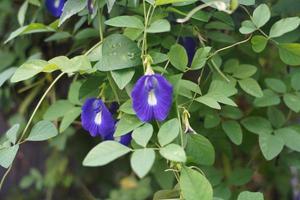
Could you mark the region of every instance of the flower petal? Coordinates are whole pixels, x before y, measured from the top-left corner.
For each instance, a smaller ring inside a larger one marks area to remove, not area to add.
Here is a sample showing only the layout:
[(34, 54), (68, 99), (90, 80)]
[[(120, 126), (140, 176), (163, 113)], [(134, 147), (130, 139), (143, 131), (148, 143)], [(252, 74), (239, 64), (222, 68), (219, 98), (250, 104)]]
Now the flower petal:
[(172, 102), (172, 95), (173, 91), (172, 86), (164, 77), (158, 74), (148, 75), (143, 76), (138, 80), (133, 89), (131, 95), (133, 104), (133, 108), (135, 111), (139, 119), (142, 121), (148, 122), (154, 119), (160, 121), (164, 120), (167, 116), (169, 112)]
[(154, 111), (154, 115), (156, 120), (161, 121), (165, 120), (168, 115), (169, 112), (172, 104), (172, 99), (173, 89), (172, 85), (162, 76), (157, 74), (155, 75), (154, 75), (158, 82), (157, 87), (155, 90), (155, 94), (157, 99), (157, 105), (153, 107)]
[(60, 17), (63, 11), (63, 7), (65, 3), (65, 0), (46, 0), (45, 3), (47, 10), (55, 17)]
[(99, 99), (93, 98), (91, 98), (86, 100), (82, 108), (81, 119), (83, 128), (88, 131), (89, 131), (92, 136), (96, 136), (99, 135), (103, 137), (105, 137), (113, 133), (114, 131), (114, 127), (115, 121), (112, 116), (111, 114), (103, 102)]
[(128, 134), (121, 136), (120, 141), (119, 142), (124, 145), (127, 146), (131, 143), (132, 138), (131, 133), (128, 133)]
[(146, 88), (145, 87), (146, 80), (150, 77), (148, 76), (142, 76), (137, 82), (134, 87), (131, 94), (132, 100), (133, 109), (134, 109), (137, 115), (141, 121), (146, 121), (144, 122), (150, 121), (152, 120), (154, 116), (152, 108), (148, 105), (148, 92)]

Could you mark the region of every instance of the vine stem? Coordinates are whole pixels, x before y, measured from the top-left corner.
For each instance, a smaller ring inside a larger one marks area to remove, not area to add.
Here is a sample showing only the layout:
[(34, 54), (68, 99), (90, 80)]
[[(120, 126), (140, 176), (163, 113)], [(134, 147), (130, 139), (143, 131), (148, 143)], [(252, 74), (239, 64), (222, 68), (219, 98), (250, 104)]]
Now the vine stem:
[(252, 35), (249, 36), (249, 37), (244, 40), (237, 42), (233, 44), (217, 50), (208, 57), (207, 59), (210, 59), (211, 58), (220, 52), (231, 48), (244, 43), (248, 42), (252, 37)]
[(1, 190), (5, 180), (11, 170), (12, 166), (11, 164), (10, 166), (6, 171), (1, 180), (0, 185), (0, 190)]
[(18, 141), (18, 142), (22, 141), (22, 140), (24, 137), (36, 113), (43, 101), (49, 92), (55, 84), (65, 73), (64, 72), (62, 73), (54, 79), (54, 80), (47, 89), (44, 93), (42, 97), (41, 97), (32, 114), (24, 129), (20, 138)]

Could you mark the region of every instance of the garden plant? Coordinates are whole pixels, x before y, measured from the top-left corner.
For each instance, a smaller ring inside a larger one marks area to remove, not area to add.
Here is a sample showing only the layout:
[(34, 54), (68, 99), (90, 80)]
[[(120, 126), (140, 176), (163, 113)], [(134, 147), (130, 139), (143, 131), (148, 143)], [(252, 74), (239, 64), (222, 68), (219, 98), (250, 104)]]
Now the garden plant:
[(300, 200), (300, 126), (299, 122), (300, 102), (300, 0), (0, 0), (0, 36), (1, 40), (0, 59), (0, 199), (15, 200), (55, 199), (164, 200), (170, 199), (191, 200)]

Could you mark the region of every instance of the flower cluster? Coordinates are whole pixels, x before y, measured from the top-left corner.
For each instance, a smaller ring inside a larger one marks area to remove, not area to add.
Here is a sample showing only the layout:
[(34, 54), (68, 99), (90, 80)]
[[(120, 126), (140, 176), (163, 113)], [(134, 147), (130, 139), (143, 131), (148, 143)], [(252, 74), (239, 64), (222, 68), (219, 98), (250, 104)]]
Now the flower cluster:
[[(162, 121), (166, 119), (170, 110), (172, 103), (172, 96), (173, 90), (172, 86), (163, 76), (158, 74), (154, 74), (151, 68), (148, 68), (147, 72), (138, 80), (133, 89), (131, 94), (133, 106), (134, 111), (139, 119), (144, 122), (150, 122), (151, 120), (155, 120)], [(82, 108), (81, 120), (83, 128), (89, 132), (93, 136), (99, 136), (106, 140), (118, 140), (122, 144), (129, 145), (131, 141), (131, 132), (119, 138), (118, 139), (114, 137), (115, 127), (117, 123), (109, 110), (106, 106), (101, 99), (95, 98), (91, 98), (86, 100)]]

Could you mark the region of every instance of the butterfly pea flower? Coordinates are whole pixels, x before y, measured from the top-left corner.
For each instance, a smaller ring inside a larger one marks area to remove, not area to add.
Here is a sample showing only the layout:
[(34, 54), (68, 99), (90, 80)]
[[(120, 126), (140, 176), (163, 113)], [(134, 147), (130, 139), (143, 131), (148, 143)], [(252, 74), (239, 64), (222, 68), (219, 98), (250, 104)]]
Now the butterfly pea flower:
[(134, 86), (131, 94), (132, 100), (133, 108), (136, 113), (137, 117), (142, 121), (147, 122), (154, 120), (163, 121), (167, 117), (171, 107), (172, 101), (173, 86), (161, 75), (155, 74), (149, 66), (144, 76), (139, 79)]
[(116, 102), (112, 102), (109, 107), (109, 110), (113, 115), (116, 114), (119, 108), (119, 104)]
[(82, 108), (81, 119), (82, 125), (84, 129), (90, 133), (93, 137), (97, 136), (101, 136), (103, 138), (108, 137), (108, 136), (113, 134), (115, 129), (115, 120), (114, 120), (112, 115), (101, 99), (95, 98), (90, 98), (85, 101), (85, 102)]
[(128, 146), (131, 142), (132, 138), (131, 134), (132, 136), (132, 133), (128, 133), (119, 137), (114, 137), (113, 134), (109, 135), (104, 138), (104, 140), (113, 140), (117, 141), (122, 144), (126, 146)]
[(65, 0), (46, 0), (45, 3), (45, 5), (48, 11), (55, 17), (60, 17), (63, 11), (64, 3), (65, 5)]
[(94, 10), (94, 0), (88, 0), (87, 2), (87, 6), (89, 13), (89, 14), (93, 14)]
[(197, 43), (195, 39), (196, 38), (190, 37), (182, 37), (179, 39), (179, 43), (184, 47), (187, 52), (188, 58), (188, 65), (190, 66), (192, 63), (193, 58), (196, 52)]

